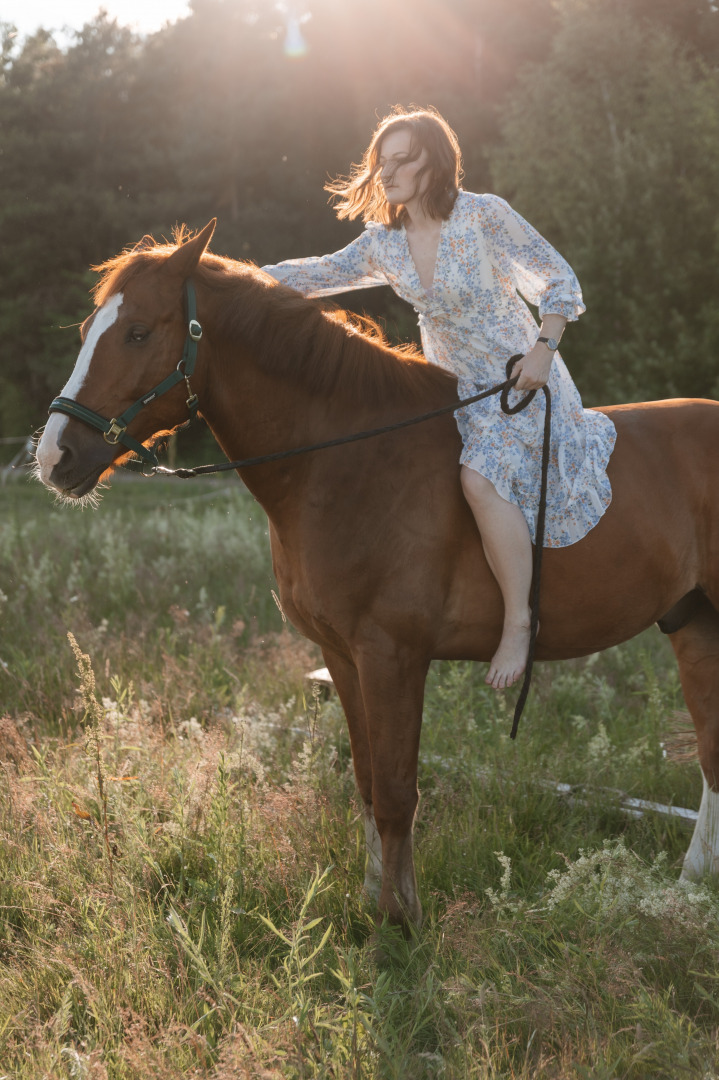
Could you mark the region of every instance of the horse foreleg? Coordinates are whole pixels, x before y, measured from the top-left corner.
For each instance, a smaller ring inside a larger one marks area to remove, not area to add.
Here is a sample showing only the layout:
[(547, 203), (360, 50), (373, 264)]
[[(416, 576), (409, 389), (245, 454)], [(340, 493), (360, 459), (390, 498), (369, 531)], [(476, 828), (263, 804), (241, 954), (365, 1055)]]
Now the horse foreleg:
[(367, 856), (363, 889), (373, 900), (378, 901), (380, 895), (382, 876), (382, 854), (381, 843), (374, 816), (372, 802), (372, 766), (365, 711), (357, 669), (352, 661), (328, 649), (323, 649), (323, 655), (337, 691), (347, 720), (355, 776), (358, 790), (363, 803), (363, 814)]
[(699, 612), (688, 625), (669, 637), (677, 657), (684, 696), (696, 729), (699, 758), (703, 774), (703, 793), (698, 818), (690, 845), (685, 856), (681, 878), (696, 880), (707, 874), (719, 874), (719, 615), (707, 600)]
[(382, 873), (378, 909), (393, 921), (421, 923), (422, 911), (417, 893), (413, 854), (413, 824), (418, 801), (417, 768), (424, 688), (428, 664), (411, 655), (400, 656), (388, 641), (385, 648), (362, 653), (357, 662), (367, 723), (372, 769), (372, 806), (381, 844), (382, 857), (381, 864)]

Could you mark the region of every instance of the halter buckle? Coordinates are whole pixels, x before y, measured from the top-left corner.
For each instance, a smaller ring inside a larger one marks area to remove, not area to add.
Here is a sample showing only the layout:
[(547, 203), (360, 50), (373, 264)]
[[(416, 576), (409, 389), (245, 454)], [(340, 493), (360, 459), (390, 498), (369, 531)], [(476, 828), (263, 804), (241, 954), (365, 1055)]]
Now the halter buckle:
[(122, 435), (126, 430), (125, 426), (119, 423), (117, 419), (113, 418), (110, 422), (110, 427), (103, 435), (104, 440), (109, 444), (116, 445)]
[(196, 342), (200, 341), (203, 333), (201, 325), (196, 319), (189, 319), (188, 332), (191, 339)]

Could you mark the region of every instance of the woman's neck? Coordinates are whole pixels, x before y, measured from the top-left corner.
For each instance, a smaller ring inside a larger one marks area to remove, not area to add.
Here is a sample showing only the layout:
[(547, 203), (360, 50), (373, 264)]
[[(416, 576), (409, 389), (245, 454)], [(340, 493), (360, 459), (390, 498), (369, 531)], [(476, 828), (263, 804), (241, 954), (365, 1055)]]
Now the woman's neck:
[(408, 231), (424, 231), (433, 227), (441, 225), (441, 220), (433, 217), (427, 213), (421, 204), (420, 197), (415, 197), (404, 205), (404, 209), (406, 214), (405, 227)]

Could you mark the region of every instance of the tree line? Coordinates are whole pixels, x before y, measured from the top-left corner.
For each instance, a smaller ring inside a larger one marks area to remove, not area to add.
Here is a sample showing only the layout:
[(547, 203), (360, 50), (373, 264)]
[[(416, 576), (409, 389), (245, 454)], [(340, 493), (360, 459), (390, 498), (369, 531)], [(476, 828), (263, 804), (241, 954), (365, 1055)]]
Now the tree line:
[[(200, 227), (215, 215), (220, 219), (212, 249), (260, 263), (335, 250), (357, 235), (360, 225), (335, 221), (322, 186), (360, 157), (378, 118), (397, 102), (435, 105), (458, 132), (465, 158), (465, 187), (504, 195), (567, 257), (582, 282), (588, 311), (566, 337), (563, 351), (588, 405), (680, 395), (719, 397), (719, 65), (719, 11), (709, 0), (308, 0), (308, 10), (259, 0), (193, 0), (190, 16), (142, 38), (103, 15), (84, 26), (64, 48), (44, 29), (21, 41), (12, 26), (1, 23), (0, 88), (0, 435), (26, 434), (44, 421), (48, 402), (62, 387), (78, 350), (77, 324), (90, 312), (91, 266), (144, 235), (169, 236), (176, 221)], [(415, 335), (414, 314), (387, 289), (351, 294), (346, 302), (383, 319), (391, 336), (404, 339)]]

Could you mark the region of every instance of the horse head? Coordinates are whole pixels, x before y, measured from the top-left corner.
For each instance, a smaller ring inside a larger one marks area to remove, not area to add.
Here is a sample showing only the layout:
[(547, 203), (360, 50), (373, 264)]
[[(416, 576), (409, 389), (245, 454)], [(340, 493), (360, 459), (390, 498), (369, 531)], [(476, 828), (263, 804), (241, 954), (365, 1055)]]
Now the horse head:
[[(147, 459), (153, 455), (146, 447), (152, 440), (172, 430), (188, 418), (188, 389), (180, 358), (184, 363), (183, 341), (188, 338), (188, 322), (183, 313), (185, 287), (207, 247), (215, 227), (214, 219), (197, 235), (176, 247), (157, 245), (145, 238), (135, 247), (97, 269), (105, 271), (97, 292), (98, 306), (81, 326), (81, 348), (72, 375), (51, 407), (51, 413), (37, 448), (37, 471), (43, 484), (74, 501), (91, 492), (105, 473), (126, 458), (131, 448)], [(197, 341), (202, 331), (193, 319), (195, 332), (192, 336)]]

